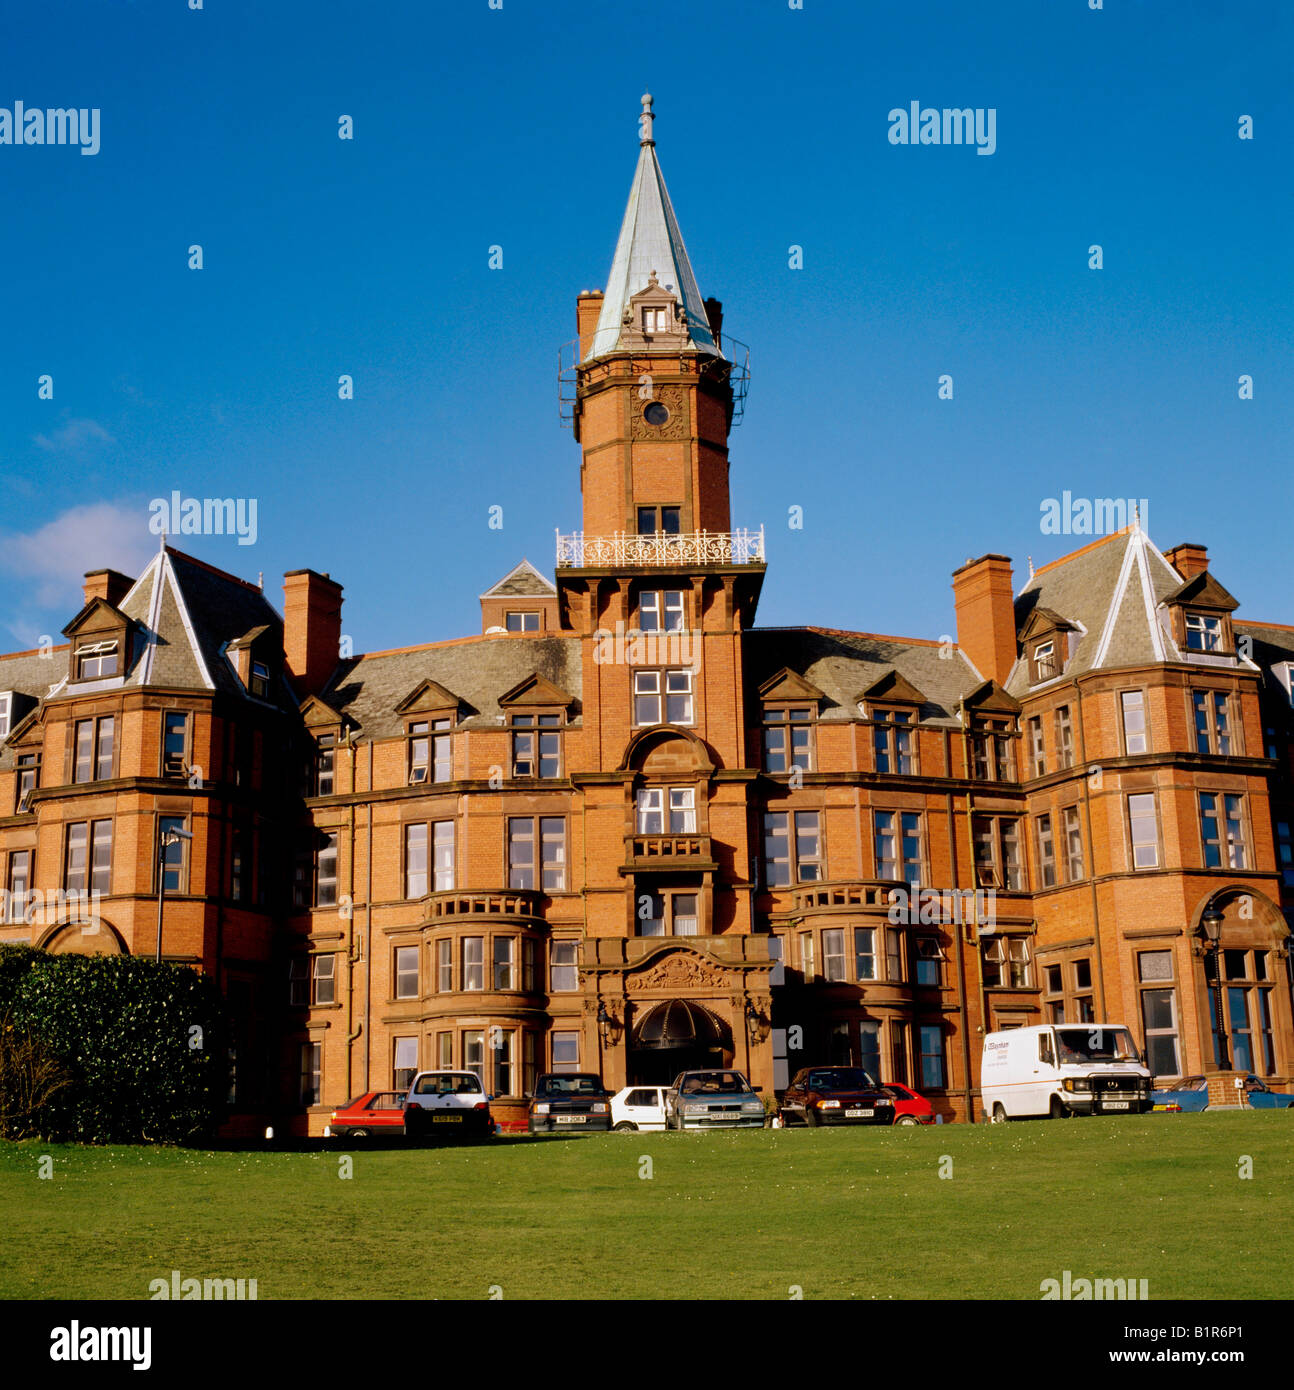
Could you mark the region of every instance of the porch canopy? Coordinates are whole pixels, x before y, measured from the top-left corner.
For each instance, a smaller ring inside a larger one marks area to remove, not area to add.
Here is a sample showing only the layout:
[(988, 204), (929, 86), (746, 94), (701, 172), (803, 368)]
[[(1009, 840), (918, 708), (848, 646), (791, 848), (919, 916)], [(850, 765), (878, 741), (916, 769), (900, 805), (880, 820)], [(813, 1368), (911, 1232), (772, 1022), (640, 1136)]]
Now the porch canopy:
[(703, 1006), (689, 1000), (671, 999), (649, 1006), (637, 1021), (633, 1031), (633, 1044), (636, 1048), (665, 1049), (694, 1047), (705, 1048), (722, 1048), (732, 1046), (729, 1031), (724, 1023)]

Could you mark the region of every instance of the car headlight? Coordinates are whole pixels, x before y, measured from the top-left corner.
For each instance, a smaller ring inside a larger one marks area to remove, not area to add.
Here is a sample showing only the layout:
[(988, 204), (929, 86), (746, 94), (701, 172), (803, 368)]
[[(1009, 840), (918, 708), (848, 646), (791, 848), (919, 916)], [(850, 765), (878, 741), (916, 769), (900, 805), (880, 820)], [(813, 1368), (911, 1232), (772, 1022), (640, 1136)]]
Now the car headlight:
[(539, 1115), (547, 1115), (549, 1112), (549, 1104), (545, 1102), (538, 1102), (533, 1107), (532, 1113)]
[(822, 1109), (839, 1109), (841, 1103), (837, 1100), (824, 1100), (816, 1102), (817, 1108)]
[(742, 1108), (743, 1113), (762, 1113), (764, 1108), (762, 1102), (758, 1101), (743, 1103)]
[(1065, 1078), (1063, 1085), (1063, 1089), (1070, 1092), (1089, 1092), (1091, 1089), (1091, 1081), (1087, 1078)]
[(889, 1106), (893, 1106), (893, 1101), (889, 1099), (877, 1099), (874, 1103), (877, 1107)]
[(598, 1102), (600, 1103), (594, 1103), (592, 1107), (592, 1113), (597, 1114), (606, 1114), (608, 1108), (606, 1104)]

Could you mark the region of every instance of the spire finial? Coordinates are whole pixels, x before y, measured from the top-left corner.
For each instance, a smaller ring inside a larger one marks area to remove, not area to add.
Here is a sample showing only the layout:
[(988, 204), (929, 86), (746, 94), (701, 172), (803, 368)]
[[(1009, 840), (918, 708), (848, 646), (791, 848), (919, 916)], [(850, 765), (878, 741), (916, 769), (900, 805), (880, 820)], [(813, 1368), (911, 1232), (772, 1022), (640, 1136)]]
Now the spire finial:
[(642, 109), (640, 117), (640, 146), (656, 144), (653, 137), (653, 125), (654, 115), (652, 108), (654, 99), (650, 93), (644, 93), (641, 99)]
[(1028, 562), (1029, 576), (1031, 580), (1035, 574), (1033, 559), (1032, 555), (1028, 555)]

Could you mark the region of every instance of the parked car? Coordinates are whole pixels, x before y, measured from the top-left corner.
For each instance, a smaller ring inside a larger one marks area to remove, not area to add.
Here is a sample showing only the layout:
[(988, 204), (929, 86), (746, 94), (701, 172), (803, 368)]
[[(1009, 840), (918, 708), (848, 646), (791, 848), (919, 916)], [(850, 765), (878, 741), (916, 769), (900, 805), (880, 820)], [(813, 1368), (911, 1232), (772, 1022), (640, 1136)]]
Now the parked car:
[(1093, 1115), (1112, 1113), (1139, 1114), (1152, 1109), (1152, 1080), (1128, 1029), (1117, 1023), (1035, 1025), (985, 1034), (981, 1072), (981, 1097), (986, 1112), (994, 1123), (1031, 1116), (1061, 1118), (1076, 1114)]
[(1208, 1103), (1207, 1081), (1203, 1075), (1184, 1077), (1170, 1088), (1152, 1091), (1152, 1108), (1157, 1111), (1196, 1112), (1204, 1110)]
[(385, 1135), (403, 1136), (405, 1132), (405, 1092), (369, 1091), (349, 1100), (333, 1112), (328, 1127), (330, 1137), (360, 1139)]
[(611, 1102), (611, 1114), (612, 1128), (617, 1131), (656, 1131), (666, 1129), (664, 1099), (668, 1088), (664, 1086), (647, 1086), (627, 1086), (613, 1096)]
[(885, 1089), (893, 1096), (895, 1103), (895, 1124), (906, 1126), (935, 1124), (936, 1119), (933, 1107), (930, 1101), (903, 1084), (891, 1082), (885, 1084)]
[(681, 1072), (666, 1093), (666, 1127), (673, 1130), (746, 1127), (762, 1128), (766, 1120), (763, 1100), (740, 1072), (718, 1069)]
[[(1199, 1075), (1184, 1078), (1171, 1087), (1151, 1093), (1155, 1110), (1197, 1113), (1208, 1108), (1208, 1090), (1206, 1077)], [(1244, 1078), (1243, 1103), (1253, 1109), (1294, 1109), (1294, 1094), (1274, 1092), (1257, 1076), (1250, 1074)]]
[(1250, 1074), (1245, 1077), (1245, 1096), (1248, 1106), (1257, 1109), (1294, 1109), (1294, 1094), (1275, 1092), (1256, 1076)]
[(781, 1111), (784, 1122), (792, 1121), (811, 1127), (836, 1124), (862, 1124), (889, 1125), (895, 1121), (894, 1097), (863, 1069), (851, 1067), (820, 1066), (800, 1069), (782, 1096)]
[(530, 1103), (528, 1117), (528, 1131), (531, 1135), (607, 1131), (611, 1128), (611, 1096), (604, 1086), (600, 1076), (592, 1073), (547, 1073), (539, 1075)]
[(489, 1106), (490, 1100), (479, 1077), (472, 1071), (439, 1070), (422, 1072), (415, 1074), (405, 1101), (405, 1132), (411, 1136), (423, 1135), (429, 1132), (491, 1134), (494, 1127)]

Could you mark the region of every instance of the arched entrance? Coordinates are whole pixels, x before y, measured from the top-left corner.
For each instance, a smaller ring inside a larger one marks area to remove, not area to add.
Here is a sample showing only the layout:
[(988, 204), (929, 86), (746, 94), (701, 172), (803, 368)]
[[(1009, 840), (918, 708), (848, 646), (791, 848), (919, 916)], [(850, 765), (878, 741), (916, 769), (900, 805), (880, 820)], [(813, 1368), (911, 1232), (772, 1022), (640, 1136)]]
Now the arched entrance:
[(675, 998), (641, 1006), (638, 1017), (632, 1022), (627, 1058), (628, 1084), (669, 1084), (681, 1071), (701, 1068), (733, 1066), (734, 1056), (731, 1033), (726, 1024), (703, 1006), (693, 1001)]

